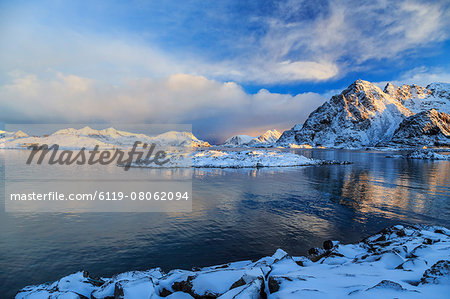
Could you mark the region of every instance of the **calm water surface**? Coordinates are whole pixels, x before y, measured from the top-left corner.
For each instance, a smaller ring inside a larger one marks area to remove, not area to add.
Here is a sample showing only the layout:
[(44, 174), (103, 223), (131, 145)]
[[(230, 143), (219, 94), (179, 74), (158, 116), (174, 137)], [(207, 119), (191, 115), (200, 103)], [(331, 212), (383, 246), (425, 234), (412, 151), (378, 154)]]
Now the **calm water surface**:
[[(108, 276), (130, 270), (143, 270), (159, 266), (165, 270), (219, 264), (237, 260), (254, 259), (273, 254), (277, 248), (282, 248), (293, 255), (302, 255), (311, 247), (320, 245), (326, 239), (354, 242), (389, 225), (419, 223), (450, 226), (450, 162), (395, 159), (385, 158), (386, 153), (379, 152), (332, 150), (296, 150), (306, 156), (315, 158), (353, 161), (353, 165), (314, 166), (293, 168), (204, 170), (196, 169), (193, 175), (193, 213), (83, 213), (79, 214), (57, 213), (5, 213), (3, 209), (0, 213), (0, 298), (12, 297), (18, 289), (26, 285), (56, 280), (65, 275), (84, 269), (97, 275)], [(0, 151), (0, 160), (9, 159), (8, 151)], [(137, 175), (146, 170), (130, 169)], [(1, 206), (4, 202), (4, 192), (1, 192)], [(123, 172), (118, 167), (109, 171)]]

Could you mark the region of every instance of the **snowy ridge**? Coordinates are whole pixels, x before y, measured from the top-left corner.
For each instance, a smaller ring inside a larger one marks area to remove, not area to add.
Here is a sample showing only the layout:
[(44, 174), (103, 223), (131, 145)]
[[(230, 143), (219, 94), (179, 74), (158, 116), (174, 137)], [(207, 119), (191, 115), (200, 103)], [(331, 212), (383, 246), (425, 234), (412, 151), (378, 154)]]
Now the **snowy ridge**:
[(72, 274), (52, 283), (25, 287), (17, 293), (16, 298), (80, 298), (80, 296), (97, 299), (110, 298), (270, 298), (344, 298), (348, 296), (356, 298), (447, 298), (450, 285), (450, 264), (448, 251), (450, 244), (450, 230), (443, 227), (421, 226), (405, 226), (397, 225), (386, 229), (355, 244), (344, 244), (334, 241), (325, 241), (322, 248), (313, 248), (308, 251), (308, 256), (292, 257), (279, 248), (272, 256), (264, 257), (254, 262), (250, 261), (231, 262), (226, 264), (189, 270), (173, 270), (165, 274), (158, 268), (146, 271), (134, 271), (116, 275), (111, 278), (91, 276), (85, 271)]
[(450, 115), (443, 112), (439, 112), (433, 108), (416, 114), (402, 121), (390, 140), (387, 144), (390, 145), (394, 145), (398, 144), (412, 146), (424, 146), (428, 145), (445, 146), (450, 146)]
[(171, 131), (155, 136), (148, 136), (144, 134), (138, 134), (124, 131), (120, 131), (113, 128), (98, 130), (87, 127), (79, 129), (69, 128), (59, 130), (50, 135), (40, 136), (30, 136), (20, 131), (14, 133), (0, 132), (0, 148), (9, 148), (13, 149), (22, 148), (26, 148), (31, 145), (38, 145), (45, 144), (49, 145), (57, 144), (62, 148), (78, 149), (83, 147), (91, 149), (98, 145), (100, 149), (109, 149), (127, 147), (131, 147), (137, 141), (150, 144), (153, 143), (163, 146), (180, 146), (209, 147), (209, 143), (198, 139), (191, 132), (181, 132)]
[[(432, 83), (425, 88), (415, 85), (408, 85), (398, 86), (388, 83), (383, 91), (369, 81), (357, 80), (340, 94), (335, 96), (311, 113), (303, 125), (297, 124), (290, 130), (284, 132), (277, 143), (282, 146), (293, 143), (300, 144), (308, 144), (315, 147), (320, 146), (340, 148), (358, 148), (370, 146), (375, 146), (389, 142), (403, 121), (419, 113), (433, 109), (448, 116), (450, 112), (450, 84), (444, 83)], [(431, 146), (436, 140), (432, 136), (423, 142)], [(422, 136), (423, 127), (415, 128), (419, 140)], [(398, 139), (396, 145), (401, 146), (407, 143), (407, 139)], [(449, 135), (444, 134), (446, 139), (450, 139)]]

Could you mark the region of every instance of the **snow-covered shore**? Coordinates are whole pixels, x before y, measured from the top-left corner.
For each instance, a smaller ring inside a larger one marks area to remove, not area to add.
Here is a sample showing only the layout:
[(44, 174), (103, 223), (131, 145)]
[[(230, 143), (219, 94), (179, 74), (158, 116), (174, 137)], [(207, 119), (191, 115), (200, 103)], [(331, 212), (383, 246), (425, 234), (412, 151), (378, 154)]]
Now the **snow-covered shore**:
[[(216, 150), (199, 150), (190, 155), (178, 154), (169, 155), (169, 162), (163, 165), (163, 167), (181, 167), (208, 168), (247, 168), (270, 167), (289, 167), (315, 165), (342, 164), (348, 164), (348, 162), (330, 161), (311, 159), (304, 156), (288, 152), (265, 150), (250, 150), (238, 151)], [(131, 167), (148, 167), (147, 163), (141, 162), (131, 163)], [(154, 164), (150, 164), (150, 167), (154, 167)]]
[(208, 267), (189, 270), (172, 270), (168, 274), (157, 268), (146, 271), (133, 271), (116, 275), (111, 278), (93, 277), (85, 271), (72, 274), (52, 283), (25, 287), (17, 293), (16, 298), (200, 298), (342, 298), (348, 296), (352, 298), (447, 298), (450, 287), (450, 230), (444, 227), (422, 226), (397, 226), (387, 228), (355, 244), (342, 244), (338, 242), (325, 241), (322, 248), (309, 249), (308, 256), (292, 257), (279, 248), (273, 255), (254, 261), (243, 261)]
[(425, 150), (418, 150), (405, 154), (401, 155), (397, 154), (393, 155), (388, 155), (385, 157), (390, 158), (401, 158), (411, 159), (432, 160), (445, 160), (450, 161), (450, 154), (440, 154), (435, 151)]

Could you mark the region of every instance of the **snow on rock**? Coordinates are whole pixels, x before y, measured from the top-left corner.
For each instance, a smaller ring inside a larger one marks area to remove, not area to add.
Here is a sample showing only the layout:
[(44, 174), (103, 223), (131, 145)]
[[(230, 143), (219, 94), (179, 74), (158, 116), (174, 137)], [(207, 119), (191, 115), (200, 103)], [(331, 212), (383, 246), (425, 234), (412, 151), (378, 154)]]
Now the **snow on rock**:
[[(311, 113), (303, 125), (296, 124), (291, 130), (285, 131), (277, 142), (280, 146), (291, 143), (302, 144), (309, 144), (313, 146), (323, 145), (327, 147), (344, 148), (358, 148), (376, 145), (390, 141), (400, 124), (406, 119), (418, 113), (434, 109), (439, 112), (450, 113), (450, 84), (440, 83), (431, 84), (425, 88), (415, 85), (404, 85), (400, 87), (388, 83), (383, 91), (369, 81), (357, 80), (340, 94), (335, 96)], [(399, 134), (396, 145), (407, 144), (408, 139), (402, 139)], [(417, 134), (419, 140), (423, 135)]]
[(436, 152), (427, 150), (416, 150), (418, 151), (414, 151), (406, 155), (406, 158), (411, 159), (423, 159), (428, 160), (426, 159), (433, 160), (450, 160), (450, 155), (448, 154), (440, 154)]
[(256, 261), (243, 261), (189, 270), (173, 270), (166, 274), (158, 268), (147, 271), (136, 271), (123, 273), (110, 278), (91, 277), (86, 271), (72, 274), (52, 283), (26, 287), (17, 292), (16, 298), (126, 298), (290, 298), (343, 298), (349, 296), (353, 298), (448, 298), (448, 291), (450, 287), (450, 231), (445, 227), (396, 225), (388, 228), (355, 244), (344, 244), (325, 240), (323, 248), (313, 248), (308, 251), (308, 256), (292, 257), (279, 248), (273, 256), (264, 257)]
[(402, 121), (389, 142), (388, 145), (394, 145), (399, 144), (413, 146), (450, 146), (450, 115), (444, 112), (439, 112), (434, 109), (429, 109), (431, 110), (424, 111), (414, 115)]

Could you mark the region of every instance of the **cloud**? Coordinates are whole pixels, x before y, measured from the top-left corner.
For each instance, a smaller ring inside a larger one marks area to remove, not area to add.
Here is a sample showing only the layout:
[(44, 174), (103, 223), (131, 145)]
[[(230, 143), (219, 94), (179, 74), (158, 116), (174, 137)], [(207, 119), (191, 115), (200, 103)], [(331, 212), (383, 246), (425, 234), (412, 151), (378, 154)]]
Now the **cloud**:
[(400, 86), (404, 84), (410, 84), (408, 85), (416, 84), (425, 87), (431, 83), (437, 83), (435, 82), (446, 83), (450, 83), (450, 74), (447, 70), (442, 68), (436, 67), (428, 68), (430, 67), (420, 66), (422, 67), (417, 67), (403, 73), (397, 79), (389, 81), (384, 81), (373, 83), (383, 89), (388, 82)]
[[(443, 1), (421, 2), (407, 0), (399, 1), (333, 1), (321, 8), (314, 18), (308, 18), (302, 15), (303, 8), (307, 7), (307, 2), (300, 0), (283, 2), (279, 5), (279, 16), (267, 19), (268, 31), (261, 41), (261, 45), (270, 57), (285, 58), (320, 61), (325, 62), (329, 65), (337, 65), (341, 75), (359, 68), (365, 62), (372, 59), (376, 60), (398, 58), (407, 51), (414, 51), (434, 43), (448, 39), (448, 31), (450, 24), (450, 15), (448, 2)], [(338, 72), (330, 72), (329, 78), (337, 77)], [(320, 76), (315, 77), (319, 80)]]
[[(349, 72), (368, 68), (366, 62), (370, 60), (389, 59), (403, 59), (411, 52), (415, 52), (441, 41), (447, 40), (450, 18), (448, 1), (419, 2), (410, 0), (390, 1), (381, 0), (367, 1), (331, 1), (312, 4), (303, 0), (273, 2), (268, 10), (261, 14), (264, 4), (259, 4), (242, 15), (242, 4), (231, 1), (227, 5), (223, 4), (199, 8), (193, 3), (186, 4), (185, 11), (176, 5), (174, 20), (154, 14), (162, 9), (147, 9), (147, 18), (156, 20), (160, 27), (152, 27), (151, 23), (144, 22), (141, 14), (136, 27), (129, 28), (122, 24), (130, 15), (117, 16), (117, 22), (100, 25), (95, 22), (95, 15), (87, 18), (92, 26), (73, 25), (87, 21), (83, 18), (67, 21), (64, 16), (65, 11), (55, 10), (63, 15), (49, 19), (44, 9), (15, 9), (19, 11), (31, 11), (31, 17), (6, 9), (10, 16), (3, 20), (0, 33), (0, 68), (5, 73), (15, 70), (36, 73), (49, 69), (82, 76), (118, 82), (124, 78), (135, 78), (142, 77), (159, 78), (178, 73), (198, 75), (223, 81), (257, 84), (283, 84), (306, 81), (316, 82), (342, 78)], [(196, 9), (203, 18), (192, 18)], [(232, 13), (226, 6), (238, 6)], [(140, 11), (127, 11), (128, 14), (136, 14)]]
[(6, 123), (29, 122), (103, 122), (141, 123), (192, 123), (194, 131), (202, 137), (220, 141), (233, 134), (245, 132), (261, 133), (265, 130), (273, 128), (285, 129), (305, 120), (308, 114), (325, 100), (319, 94), (311, 93), (293, 95), (272, 93), (263, 89), (255, 94), (248, 94), (237, 83), (211, 80), (204, 77), (185, 74), (176, 74), (162, 79), (140, 78), (125, 81), (120, 84), (113, 84), (84, 77), (59, 73), (51, 73), (42, 78), (34, 74), (16, 73), (8, 82), (0, 87), (0, 104), (2, 108), (0, 116)]

